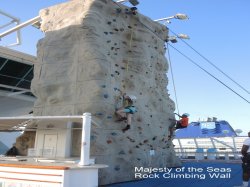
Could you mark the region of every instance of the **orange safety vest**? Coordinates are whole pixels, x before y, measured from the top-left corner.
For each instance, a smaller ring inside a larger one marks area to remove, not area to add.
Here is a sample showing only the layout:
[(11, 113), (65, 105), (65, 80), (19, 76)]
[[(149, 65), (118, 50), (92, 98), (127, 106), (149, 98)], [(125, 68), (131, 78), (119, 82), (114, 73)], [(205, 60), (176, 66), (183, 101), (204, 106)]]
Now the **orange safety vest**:
[(188, 125), (189, 118), (187, 117), (183, 117), (180, 121), (182, 127), (187, 127)]

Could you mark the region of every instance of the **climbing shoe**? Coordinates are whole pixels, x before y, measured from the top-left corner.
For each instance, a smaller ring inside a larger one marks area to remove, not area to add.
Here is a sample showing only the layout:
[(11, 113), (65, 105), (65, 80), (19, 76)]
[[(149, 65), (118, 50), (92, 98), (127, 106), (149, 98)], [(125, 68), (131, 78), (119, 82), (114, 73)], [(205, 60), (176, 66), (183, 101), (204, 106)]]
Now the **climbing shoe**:
[(128, 125), (123, 129), (121, 130), (124, 132), (125, 132), (130, 129), (130, 125)]

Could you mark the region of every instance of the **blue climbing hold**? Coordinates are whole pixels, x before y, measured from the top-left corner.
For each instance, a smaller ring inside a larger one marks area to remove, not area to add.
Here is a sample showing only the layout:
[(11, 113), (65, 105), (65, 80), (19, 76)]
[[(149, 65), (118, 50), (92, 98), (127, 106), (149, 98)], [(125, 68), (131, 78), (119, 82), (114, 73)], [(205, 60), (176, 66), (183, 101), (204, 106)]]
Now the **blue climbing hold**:
[(116, 132), (112, 132), (111, 135), (116, 136), (118, 134)]
[(120, 169), (120, 166), (117, 165), (117, 167), (116, 165), (114, 169), (117, 171), (121, 170)]
[(125, 155), (125, 152), (124, 151), (120, 151), (119, 154), (120, 155)]
[(96, 115), (100, 116), (104, 114), (100, 112), (96, 112), (95, 115)]

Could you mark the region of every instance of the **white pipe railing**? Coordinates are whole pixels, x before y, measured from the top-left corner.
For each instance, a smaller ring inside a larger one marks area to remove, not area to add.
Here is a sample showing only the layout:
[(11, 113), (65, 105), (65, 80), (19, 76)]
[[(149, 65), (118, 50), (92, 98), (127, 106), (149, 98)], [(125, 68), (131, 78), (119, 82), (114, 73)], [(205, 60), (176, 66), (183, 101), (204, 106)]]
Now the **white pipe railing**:
[(36, 22), (41, 20), (40, 16), (36, 16), (38, 17), (35, 17), (27, 21), (17, 25), (17, 26), (14, 27), (0, 34), (0, 38), (2, 38), (12, 33), (21, 29), (22, 28), (35, 23)]

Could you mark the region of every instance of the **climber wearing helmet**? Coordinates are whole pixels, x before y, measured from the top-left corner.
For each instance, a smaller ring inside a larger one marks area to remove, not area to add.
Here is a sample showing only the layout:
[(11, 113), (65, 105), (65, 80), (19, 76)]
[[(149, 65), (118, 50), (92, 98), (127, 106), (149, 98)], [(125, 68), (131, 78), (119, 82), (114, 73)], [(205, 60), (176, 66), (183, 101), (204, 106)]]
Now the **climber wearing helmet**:
[(126, 95), (126, 93), (124, 93), (122, 99), (123, 97), (123, 107), (119, 108), (116, 112), (117, 116), (118, 114), (119, 119), (116, 121), (120, 121), (127, 120), (127, 126), (123, 129), (121, 130), (124, 132), (130, 129), (132, 119), (132, 115), (136, 112), (136, 109), (134, 105), (133, 107), (134, 102), (136, 99), (137, 98), (133, 95)]
[(189, 122), (189, 117), (188, 119), (189, 115), (188, 113), (185, 113), (180, 116), (180, 115), (176, 113), (174, 114), (178, 115), (181, 119), (177, 121), (176, 125), (176, 129), (186, 128), (187, 127)]
[(169, 118), (169, 120), (173, 121), (172, 125), (170, 125), (169, 129), (170, 135), (169, 133), (168, 139), (171, 139), (174, 135), (174, 131), (177, 129), (187, 128), (189, 121), (189, 114), (187, 113), (183, 113), (185, 114), (180, 115), (176, 113), (173, 113), (179, 116), (179, 118), (181, 118), (180, 120), (176, 120), (176, 119)]

